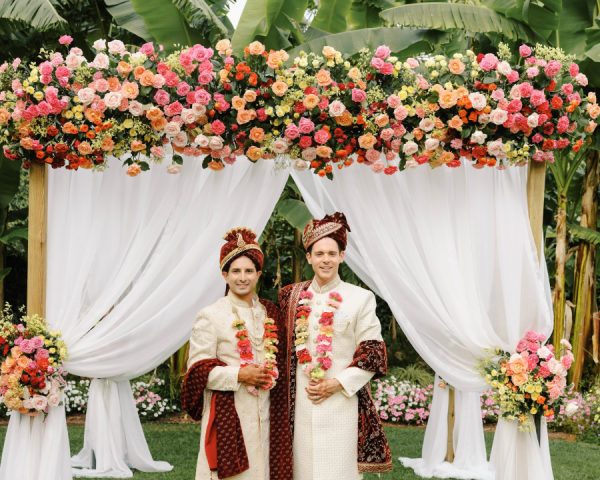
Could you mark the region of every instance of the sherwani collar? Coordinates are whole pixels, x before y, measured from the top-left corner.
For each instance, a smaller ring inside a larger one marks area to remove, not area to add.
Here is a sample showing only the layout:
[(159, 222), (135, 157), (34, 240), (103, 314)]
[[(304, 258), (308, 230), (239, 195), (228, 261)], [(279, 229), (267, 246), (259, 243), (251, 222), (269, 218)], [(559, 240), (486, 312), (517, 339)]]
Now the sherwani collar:
[(245, 301), (236, 295), (230, 290), (226, 296), (233, 306), (240, 308), (258, 308), (259, 304), (259, 300), (257, 295), (254, 295), (252, 301), (252, 305), (250, 305)]
[(322, 294), (327, 293), (333, 290), (339, 286), (341, 282), (341, 278), (337, 274), (333, 280), (320, 287), (315, 277), (311, 282), (310, 286), (313, 291), (318, 294)]

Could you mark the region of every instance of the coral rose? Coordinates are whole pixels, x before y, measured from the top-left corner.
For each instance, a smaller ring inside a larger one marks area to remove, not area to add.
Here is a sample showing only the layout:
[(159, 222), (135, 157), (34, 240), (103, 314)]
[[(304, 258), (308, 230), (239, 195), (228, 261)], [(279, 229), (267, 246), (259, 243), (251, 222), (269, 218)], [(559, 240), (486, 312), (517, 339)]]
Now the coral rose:
[(262, 157), (263, 152), (261, 148), (254, 146), (250, 146), (246, 151), (246, 155), (251, 161), (255, 162)]
[(327, 70), (321, 69), (316, 73), (315, 78), (320, 87), (321, 86), (327, 86), (331, 84), (332, 82), (330, 72)]
[(249, 137), (253, 142), (259, 143), (263, 141), (265, 136), (265, 133), (263, 129), (259, 127), (254, 127), (250, 130)]

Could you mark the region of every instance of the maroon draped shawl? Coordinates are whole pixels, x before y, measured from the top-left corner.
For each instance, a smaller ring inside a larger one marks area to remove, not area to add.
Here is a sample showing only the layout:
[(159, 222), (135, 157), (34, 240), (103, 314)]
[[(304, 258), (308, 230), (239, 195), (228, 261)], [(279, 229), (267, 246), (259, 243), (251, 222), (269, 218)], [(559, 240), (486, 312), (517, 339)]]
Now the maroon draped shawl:
[[(292, 447), (289, 411), (289, 371), (286, 371), (287, 333), (286, 328), (278, 309), (273, 303), (261, 299), (269, 317), (274, 319), (278, 327), (278, 346), (277, 363), (279, 371), (279, 378), (276, 385), (270, 392), (270, 480), (292, 480)], [(215, 398), (214, 425), (216, 429), (217, 445), (217, 470), (219, 478), (227, 478), (241, 473), (249, 468), (247, 455), (238, 414), (235, 408), (233, 392), (227, 391), (212, 391)], [(201, 420), (203, 408), (203, 395), (210, 371), (217, 366), (225, 366), (223, 362), (214, 358), (196, 362), (189, 369), (182, 385), (181, 396), (182, 407), (195, 420)]]
[[(358, 403), (358, 470), (362, 473), (380, 473), (392, 470), (391, 451), (378, 414), (372, 400), (369, 383), (357, 391)], [(286, 286), (279, 292), (279, 306), (287, 324), (287, 345), (289, 345), (286, 368), (290, 386), (289, 393), (291, 429), (292, 434), (295, 405), (297, 359), (294, 353), (294, 343), (296, 310), (299, 299), (300, 293), (308, 288), (310, 281)], [(375, 373), (374, 379), (387, 374), (387, 355), (384, 341), (368, 340), (359, 344), (353, 356), (353, 360), (348, 367), (357, 367)]]

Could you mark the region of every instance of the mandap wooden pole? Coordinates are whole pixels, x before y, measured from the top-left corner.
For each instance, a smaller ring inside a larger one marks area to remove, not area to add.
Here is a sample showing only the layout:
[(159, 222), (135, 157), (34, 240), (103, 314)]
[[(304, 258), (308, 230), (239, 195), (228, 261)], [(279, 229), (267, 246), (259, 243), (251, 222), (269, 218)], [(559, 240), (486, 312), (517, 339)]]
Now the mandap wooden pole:
[[(546, 166), (546, 162), (538, 162), (530, 161), (529, 166), (527, 184), (527, 196), (530, 225), (534, 240), (537, 253), (538, 263), (541, 259), (543, 235), (543, 215), (545, 186)], [(453, 434), (455, 418), (455, 392), (454, 388), (448, 385), (449, 390), (447, 447), (446, 461), (453, 462), (455, 456), (453, 441)]]
[(46, 243), (47, 221), (47, 165), (33, 163), (30, 168), (29, 185), (28, 245), (27, 292), (27, 311), (29, 315), (37, 314), (45, 316), (46, 264)]

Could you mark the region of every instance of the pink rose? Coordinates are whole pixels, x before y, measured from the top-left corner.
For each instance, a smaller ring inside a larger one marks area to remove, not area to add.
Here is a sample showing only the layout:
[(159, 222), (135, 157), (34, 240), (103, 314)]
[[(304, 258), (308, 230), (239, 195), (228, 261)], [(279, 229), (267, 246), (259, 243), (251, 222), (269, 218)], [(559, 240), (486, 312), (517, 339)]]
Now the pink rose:
[(532, 50), (528, 45), (524, 44), (522, 44), (519, 48), (519, 55), (524, 58), (526, 58), (530, 56), (532, 52)]
[(528, 370), (532, 371), (533, 370), (537, 367), (539, 361), (539, 357), (537, 355), (533, 354), (532, 354), (527, 357), (528, 369)]
[(588, 85), (588, 79), (586, 75), (582, 73), (578, 73), (574, 78), (577, 83), (578, 84), (584, 87)]
[(166, 105), (169, 103), (170, 99), (169, 94), (164, 90), (161, 89), (157, 90), (153, 98), (155, 102), (159, 105)]
[(378, 161), (370, 165), (371, 170), (375, 173), (380, 173), (386, 168), (385, 164), (381, 161)]
[(386, 128), (381, 131), (380, 136), (382, 139), (383, 140), (387, 142), (387, 141), (391, 140), (391, 139), (394, 134), (394, 130), (391, 128)]
[(319, 360), (323, 367), (323, 368), (328, 369), (330, 369), (332, 365), (332, 359), (329, 357), (320, 357)]
[(69, 45), (73, 42), (73, 38), (71, 36), (67, 35), (63, 35), (59, 37), (59, 44), (64, 45)]
[(107, 107), (111, 109), (115, 109), (119, 107), (121, 103), (122, 98), (122, 94), (119, 92), (108, 92), (104, 97), (104, 101)]
[(299, 130), (298, 126), (293, 123), (291, 123), (287, 125), (285, 132), (285, 137), (289, 139), (290, 140), (296, 139), (300, 134), (300, 130)]
[(216, 120), (211, 123), (211, 125), (213, 133), (217, 135), (221, 135), (225, 132), (226, 128), (224, 123), (220, 120)]
[(386, 62), (379, 71), (383, 74), (386, 75), (391, 75), (393, 72), (393, 65), (390, 63)]
[(311, 137), (307, 135), (306, 136), (302, 136), (299, 141), (299, 147), (302, 149), (306, 149), (312, 146), (312, 137)]
[(315, 126), (313, 122), (309, 119), (304, 117), (300, 119), (298, 126), (299, 126), (299, 130), (301, 134), (306, 134), (310, 133), (314, 130)]
[(191, 88), (190, 85), (185, 82), (182, 82), (177, 85), (177, 89), (176, 91), (178, 96), (185, 96), (189, 93)]
[(399, 121), (403, 121), (408, 115), (408, 110), (402, 105), (401, 105), (394, 109), (394, 117)]
[(387, 103), (390, 108), (394, 109), (401, 105), (401, 98), (396, 95), (390, 95), (387, 99)]
[(569, 119), (566, 115), (560, 117), (557, 123), (557, 131), (560, 135), (564, 133), (568, 130), (569, 126)]
[(560, 71), (562, 67), (562, 65), (559, 61), (555, 60), (551, 60), (544, 68), (544, 71), (547, 77), (552, 78), (556, 76)]
[(532, 94), (533, 90), (534, 90), (532, 85), (528, 82), (524, 82), (517, 86), (520, 94), (522, 98), (527, 98)]
[(316, 157), (316, 150), (313, 146), (308, 148), (304, 149), (301, 154), (303, 159), (307, 161), (311, 161), (315, 159)]
[(495, 69), (498, 64), (499, 61), (497, 57), (493, 54), (487, 53), (489, 54), (485, 54), (480, 63), (480, 67), (485, 71), (490, 71)]
[(570, 83), (566, 83), (561, 86), (561, 90), (563, 94), (568, 95), (572, 94), (574, 90), (574, 88), (572, 84)]
[(366, 93), (361, 89), (356, 88), (352, 89), (352, 101), (359, 103), (360, 103), (366, 100)]
[(139, 51), (144, 54), (148, 56), (153, 54), (154, 52), (154, 46), (152, 42), (147, 42), (149, 43), (146, 43), (141, 46)]
[(526, 74), (528, 78), (532, 78), (536, 77), (539, 73), (539, 69), (536, 67), (530, 67), (526, 69)]
[(344, 112), (346, 109), (345, 105), (340, 101), (338, 100), (334, 100), (329, 106), (329, 112), (331, 116), (336, 117), (341, 116)]
[(569, 67), (569, 72), (572, 77), (574, 77), (578, 75), (580, 71), (579, 66), (575, 63), (571, 63)]
[(391, 51), (389, 47), (385, 45), (378, 46), (375, 52), (375, 56), (377, 57), (385, 60), (391, 53)]
[(328, 131), (324, 129), (319, 129), (321, 130), (316, 131), (314, 135), (314, 139), (316, 143), (323, 144), (327, 143), (330, 137), (330, 135)]
[(140, 102), (136, 101), (132, 101), (129, 105), (129, 111), (132, 115), (136, 116), (140, 116), (142, 115), (144, 111), (144, 107), (143, 106)]
[(46, 61), (39, 65), (39, 70), (42, 75), (50, 75), (53, 73), (54, 67), (50, 62)]
[(377, 70), (379, 71), (383, 66), (385, 62), (382, 59), (375, 57), (371, 59), (371, 66)]
[(526, 339), (521, 339), (517, 345), (516, 350), (519, 353), (524, 351), (527, 349), (528, 343)]
[(211, 99), (211, 95), (206, 90), (202, 89), (198, 90), (197, 89), (194, 93), (195, 99), (195, 103), (198, 103), (202, 105), (208, 105)]
[(377, 150), (373, 149), (368, 149), (366, 152), (365, 157), (368, 163), (373, 163), (379, 160), (381, 156), (381, 152)]
[(519, 73), (515, 70), (514, 70), (510, 72), (506, 77), (509, 84), (512, 84), (518, 81), (519, 79)]
[(202, 72), (201, 72), (198, 78), (199, 83), (203, 85), (209, 84), (213, 79), (213, 73), (208, 71), (204, 71)]

